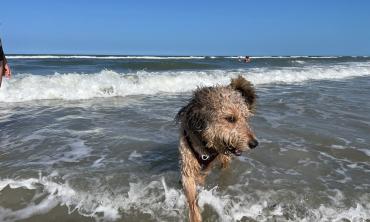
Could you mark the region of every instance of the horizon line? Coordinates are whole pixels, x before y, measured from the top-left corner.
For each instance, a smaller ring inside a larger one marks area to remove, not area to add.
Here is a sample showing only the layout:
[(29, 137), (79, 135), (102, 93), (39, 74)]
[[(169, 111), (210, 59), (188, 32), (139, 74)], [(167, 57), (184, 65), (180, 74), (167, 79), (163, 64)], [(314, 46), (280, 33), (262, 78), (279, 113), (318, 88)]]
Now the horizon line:
[(370, 57), (370, 53), (369, 55), (357, 55), (349, 54), (345, 55), (341, 54), (342, 55), (330, 54), (302, 54), (300, 55), (294, 54), (241, 54), (237, 55), (237, 54), (212, 55), (206, 54), (192, 54), (194, 55), (188, 54), (118, 54), (114, 53), (112, 54), (108, 54), (90, 53), (92, 54), (84, 53), (6, 53), (6, 56), (23, 56), (21, 55), (28, 56), (153, 56), (162, 57), (166, 56), (171, 57), (223, 57), (230, 57), (235, 56), (242, 57), (240, 56), (261, 57), (354, 57), (352, 56), (359, 57)]

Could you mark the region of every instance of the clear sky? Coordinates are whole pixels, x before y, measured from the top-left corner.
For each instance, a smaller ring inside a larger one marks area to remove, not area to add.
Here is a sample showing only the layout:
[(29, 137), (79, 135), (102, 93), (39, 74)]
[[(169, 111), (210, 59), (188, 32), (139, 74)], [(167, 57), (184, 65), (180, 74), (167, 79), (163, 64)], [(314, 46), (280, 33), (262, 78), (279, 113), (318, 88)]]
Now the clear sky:
[(89, 0), (1, 0), (0, 33), (6, 53), (107, 54), (153, 55), (370, 55), (370, 0), (257, 0), (253, 1), (245, 0), (196, 0), (153, 0), (149, 1), (141, 0), (107, 0), (103, 1)]

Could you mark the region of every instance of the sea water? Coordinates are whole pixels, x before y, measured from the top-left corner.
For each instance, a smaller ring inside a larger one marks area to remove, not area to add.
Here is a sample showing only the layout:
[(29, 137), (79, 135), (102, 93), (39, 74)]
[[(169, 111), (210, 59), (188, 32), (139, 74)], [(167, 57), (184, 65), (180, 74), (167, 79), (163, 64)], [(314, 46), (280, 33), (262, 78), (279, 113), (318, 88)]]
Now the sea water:
[(192, 91), (198, 87), (229, 84), (230, 78), (242, 75), (255, 85), (258, 97), (256, 113), (251, 123), (260, 143), (259, 147), (235, 159), (228, 169), (221, 170), (216, 168), (208, 178), (205, 187), (199, 189), (199, 204), (205, 221), (370, 221), (370, 57), (310, 57), (306, 56), (254, 57), (251, 63), (240, 63), (238, 57), (164, 56), (11, 55), (7, 57), (14, 74), (10, 80), (4, 79), (0, 93), (0, 221), (187, 221), (187, 210), (186, 199), (179, 183), (180, 176), (178, 162), (178, 126), (173, 119), (179, 109), (188, 102)]

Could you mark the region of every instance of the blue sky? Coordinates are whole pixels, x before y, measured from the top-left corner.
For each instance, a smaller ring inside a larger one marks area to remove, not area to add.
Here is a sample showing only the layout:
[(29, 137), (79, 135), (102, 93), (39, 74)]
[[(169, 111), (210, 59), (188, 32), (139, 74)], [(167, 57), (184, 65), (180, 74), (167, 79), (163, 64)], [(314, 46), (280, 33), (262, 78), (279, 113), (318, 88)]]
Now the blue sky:
[(107, 54), (153, 55), (313, 55), (370, 55), (370, 0), (309, 0), (305, 1), (293, 0), (268, 0), (203, 1), (199, 0), (171, 1), (160, 0), (144, 1), (108, 0), (104, 1), (86, 0), (65, 0), (61, 1), (39, 0), (5, 0), (1, 2), (0, 25), (0, 33), (6, 53)]

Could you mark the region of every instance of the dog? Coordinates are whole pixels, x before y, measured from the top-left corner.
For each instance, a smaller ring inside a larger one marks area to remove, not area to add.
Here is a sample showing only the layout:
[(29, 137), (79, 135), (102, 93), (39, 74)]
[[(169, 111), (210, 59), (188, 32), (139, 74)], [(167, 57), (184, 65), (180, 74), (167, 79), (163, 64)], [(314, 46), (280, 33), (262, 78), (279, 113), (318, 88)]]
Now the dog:
[(243, 152), (258, 146), (258, 142), (249, 124), (249, 119), (253, 115), (255, 110), (256, 94), (253, 85), (247, 80), (241, 76), (236, 77), (238, 78), (231, 79), (231, 83), (227, 86), (200, 87), (194, 92), (190, 102), (179, 111), (176, 117), (177, 121), (180, 125), (179, 150), (180, 158), (181, 180), (189, 209), (189, 218), (191, 222), (198, 222), (202, 221), (199, 207), (197, 203), (197, 185), (203, 186), (207, 175), (216, 163), (220, 163), (222, 168), (227, 167), (233, 156), (240, 156)]

